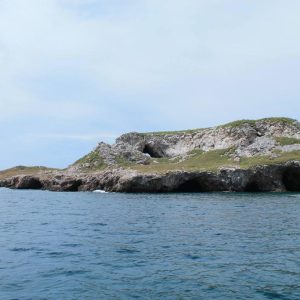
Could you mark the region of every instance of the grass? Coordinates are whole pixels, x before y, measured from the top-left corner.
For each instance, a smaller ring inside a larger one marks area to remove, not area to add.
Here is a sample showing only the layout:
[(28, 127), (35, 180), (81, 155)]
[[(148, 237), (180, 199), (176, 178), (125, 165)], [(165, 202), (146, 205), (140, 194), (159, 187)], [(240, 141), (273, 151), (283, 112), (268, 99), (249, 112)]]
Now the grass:
[(168, 135), (185, 134), (192, 134), (201, 130), (203, 130), (203, 128), (201, 129), (190, 129), (186, 130), (172, 131), (164, 131), (150, 132), (142, 133), (142, 135)]
[(196, 170), (202, 170), (215, 171), (219, 168), (223, 166), (236, 166), (236, 164), (229, 156), (229, 149), (221, 150), (215, 150), (204, 152), (201, 150), (193, 150), (190, 154), (185, 160), (181, 160), (178, 158), (174, 160), (164, 158), (152, 160), (151, 164), (147, 165), (132, 165), (128, 167), (138, 171), (145, 172), (149, 172), (164, 173), (169, 171), (180, 170), (187, 170), (191, 171)]
[[(300, 151), (284, 152), (276, 151), (276, 157), (264, 156), (256, 156), (247, 158), (243, 158), (238, 162), (234, 161), (231, 156), (235, 148), (227, 148), (229, 149), (213, 150), (205, 152), (199, 149), (192, 150), (184, 161), (178, 157), (174, 159), (162, 158), (151, 159), (151, 163), (148, 165), (139, 165), (129, 162), (121, 156), (117, 160), (119, 166), (130, 169), (139, 171), (145, 173), (165, 173), (169, 171), (175, 171), (179, 170), (188, 171), (208, 171), (215, 172), (224, 167), (236, 167), (245, 169), (261, 165), (267, 165), (281, 163), (294, 160), (296, 161), (300, 161)], [(42, 172), (58, 170), (44, 167), (29, 167), (19, 166), (14, 168), (8, 169), (0, 172), (0, 180), (18, 175), (31, 175), (38, 174)], [(104, 169), (106, 166), (103, 161), (99, 154), (94, 152), (94, 151), (78, 160), (75, 164), (94, 163), (94, 164), (91, 168), (87, 168), (88, 171), (96, 171)]]
[(283, 117), (271, 117), (269, 118), (265, 118), (257, 120), (260, 121), (265, 121), (276, 122), (274, 123), (278, 122), (285, 123), (291, 125), (292, 125), (298, 122), (296, 119), (294, 119)]
[(268, 165), (273, 164), (282, 163), (293, 160), (300, 161), (300, 151), (295, 151), (291, 152), (283, 152), (276, 154), (278, 155), (277, 157), (263, 156), (256, 156), (248, 158), (242, 158), (240, 162), (240, 167), (243, 168), (248, 168), (260, 165)]
[(185, 160), (181, 160), (178, 158), (172, 160), (167, 158), (156, 159), (152, 159), (152, 162), (148, 165), (125, 164), (121, 166), (146, 173), (165, 173), (169, 171), (183, 170), (186, 171), (208, 171), (215, 172), (224, 167), (234, 167), (246, 169), (260, 165), (267, 165), (271, 164), (282, 163), (293, 160), (300, 161), (300, 151), (286, 152), (277, 152), (277, 157), (263, 156), (256, 156), (248, 158), (243, 158), (238, 162), (234, 161), (230, 155), (234, 152), (234, 148), (228, 148), (230, 149), (216, 150), (205, 152), (201, 150), (193, 150)]
[[(90, 170), (100, 170), (105, 168), (106, 166), (102, 157), (98, 151), (95, 150), (84, 156), (75, 162), (73, 165), (80, 165), (81, 168), (84, 169), (86, 168)], [(84, 166), (87, 165), (89, 166)]]
[[(167, 158), (161, 159), (153, 159), (149, 165), (141, 165), (123, 164), (123, 166), (143, 172), (157, 172), (159, 173), (174, 170), (202, 170), (215, 171), (222, 167), (231, 166), (235, 167), (248, 168), (259, 165), (263, 165), (287, 162), (290, 160), (300, 160), (300, 151), (288, 152), (276, 152), (276, 157), (266, 156), (256, 156), (248, 158), (243, 158), (238, 162), (234, 161), (231, 156), (235, 149), (217, 150), (205, 152), (197, 149), (191, 152), (186, 160), (171, 160)], [(246, 124), (255, 127), (257, 122), (278, 123), (295, 126), (300, 129), (300, 125), (298, 121), (293, 119), (282, 117), (272, 117), (270, 118), (265, 118), (257, 120), (240, 120), (232, 122), (216, 127), (217, 128), (233, 128), (240, 127)], [(182, 134), (191, 134), (199, 131), (202, 129), (190, 129), (192, 130), (154, 132), (144, 133), (144, 135), (159, 135)], [(278, 137), (276, 140), (280, 145), (300, 144), (300, 140), (293, 138)]]
[(54, 171), (59, 169), (57, 169), (44, 167), (42, 166), (34, 166), (30, 167), (22, 166), (19, 166), (12, 168), (1, 171), (0, 172), (0, 179), (10, 178), (11, 177), (19, 175), (33, 175), (49, 171)]
[[(286, 152), (274, 152), (277, 157), (263, 156), (258, 156), (247, 158), (243, 158), (238, 162), (234, 161), (231, 156), (235, 149), (230, 147), (230, 149), (216, 150), (205, 152), (198, 149), (192, 150), (184, 160), (179, 157), (174, 159), (164, 158), (153, 158), (149, 165), (141, 165), (130, 162), (122, 156), (116, 158), (118, 165), (127, 168), (144, 172), (156, 172), (160, 173), (177, 170), (185, 170), (189, 171), (198, 170), (216, 171), (222, 167), (235, 167), (248, 168), (259, 165), (263, 165), (281, 163), (292, 160), (300, 161), (300, 151)], [(107, 167), (103, 158), (98, 151), (95, 150), (76, 161), (72, 166), (78, 166), (84, 171), (96, 171), (105, 169)], [(57, 170), (44, 167), (29, 167), (19, 166), (14, 168), (8, 169), (0, 172), (0, 179), (2, 179), (18, 175), (27, 175), (36, 174), (42, 172)], [(299, 123), (295, 120), (287, 118), (266, 118), (258, 120), (240, 120), (222, 125), (216, 128), (238, 127), (247, 123), (254, 127), (257, 121), (271, 122), (280, 122), (300, 127)], [(190, 130), (153, 132), (143, 133), (141, 135), (160, 135), (183, 134), (191, 134), (197, 132), (203, 129), (192, 129)], [(276, 141), (281, 145), (291, 145), (300, 143), (299, 139), (284, 137), (275, 137)]]
[(297, 120), (283, 117), (272, 117), (270, 118), (266, 118), (255, 120), (246, 120), (248, 119), (243, 120), (239, 120), (235, 121), (222, 125), (218, 126), (220, 128), (233, 128), (242, 126), (246, 124), (248, 124), (251, 126), (255, 126), (255, 123), (258, 122), (267, 122), (280, 123), (284, 123), (290, 125), (295, 125), (297, 122)]
[(120, 155), (115, 158), (115, 159), (117, 163), (119, 166), (127, 168), (127, 167), (131, 166), (132, 163), (123, 156), (121, 155)]
[(275, 139), (281, 146), (290, 145), (296, 144), (300, 144), (300, 139), (287, 137), (275, 137)]
[[(246, 124), (248, 124), (251, 126), (255, 126), (256, 122), (268, 122), (279, 123), (283, 123), (291, 125), (294, 125), (300, 128), (300, 126), (297, 120), (289, 118), (281, 117), (271, 117), (269, 118), (264, 118), (256, 120), (248, 120), (250, 119), (239, 120), (228, 123), (218, 126), (216, 127), (219, 128), (234, 128), (242, 126)], [(150, 135), (165, 135), (186, 134), (191, 134), (201, 131), (199, 130), (208, 129), (206, 128), (200, 128), (196, 129), (192, 129), (175, 131), (164, 131), (152, 132), (140, 133), (145, 136)]]
[(242, 126), (246, 124), (253, 125), (251, 126), (255, 125), (256, 120), (250, 120), (244, 119), (246, 120), (239, 120), (228, 123), (227, 123), (223, 125), (218, 126), (218, 128), (233, 128)]

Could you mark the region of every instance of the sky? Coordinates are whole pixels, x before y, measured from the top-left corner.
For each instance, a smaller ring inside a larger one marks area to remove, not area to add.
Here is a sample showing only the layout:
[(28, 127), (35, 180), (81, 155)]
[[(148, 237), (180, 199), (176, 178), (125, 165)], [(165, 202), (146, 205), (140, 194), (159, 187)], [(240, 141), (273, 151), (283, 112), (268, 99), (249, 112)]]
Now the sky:
[(284, 116), (300, 120), (300, 0), (92, 0), (0, 0), (0, 161), (0, 170), (17, 165), (44, 165), (52, 167), (65, 167), (94, 148), (99, 141), (113, 143), (116, 137), (125, 132), (187, 129), (213, 126), (239, 119), (252, 119), (275, 116)]

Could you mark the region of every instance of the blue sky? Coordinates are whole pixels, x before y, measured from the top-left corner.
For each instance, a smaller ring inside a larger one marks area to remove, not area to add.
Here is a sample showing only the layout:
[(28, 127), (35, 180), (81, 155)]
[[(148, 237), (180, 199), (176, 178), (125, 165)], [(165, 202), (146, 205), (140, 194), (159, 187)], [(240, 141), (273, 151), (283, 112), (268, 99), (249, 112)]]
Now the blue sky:
[(300, 2), (296, 0), (240, 0), (25, 0), (0, 0), (0, 124), (1, 128), (0, 169), (18, 165), (45, 165), (53, 167), (64, 167), (92, 149), (101, 140), (112, 142), (119, 134), (130, 131), (144, 131), (167, 130), (206, 127), (238, 119), (283, 116), (300, 119)]

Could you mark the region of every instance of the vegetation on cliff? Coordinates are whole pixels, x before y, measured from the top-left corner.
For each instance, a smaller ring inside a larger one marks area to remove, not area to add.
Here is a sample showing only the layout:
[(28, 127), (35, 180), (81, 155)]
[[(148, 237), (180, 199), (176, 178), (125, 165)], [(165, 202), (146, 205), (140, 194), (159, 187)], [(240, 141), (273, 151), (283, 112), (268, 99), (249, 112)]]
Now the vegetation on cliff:
[(100, 142), (94, 150), (81, 158), (64, 170), (49, 169), (44, 167), (25, 167), (21, 166), (0, 172), (0, 187), (5, 187), (21, 189), (43, 189), (55, 191), (89, 191), (98, 189), (120, 192), (200, 192), (221, 191), (254, 192), (279, 191), (300, 191), (300, 130), (299, 123), (295, 120), (283, 118), (269, 118), (255, 121), (249, 120), (238, 121), (215, 127), (210, 128), (170, 132), (144, 133), (128, 133), (119, 137), (113, 145)]
[[(269, 118), (264, 118), (256, 120), (246, 119), (233, 121), (222, 125), (217, 126), (217, 128), (230, 128), (241, 127), (247, 124), (248, 124), (254, 127), (257, 122), (263, 122), (277, 124), (282, 123), (280, 124), (285, 124), (289, 125), (296, 126), (300, 129), (300, 125), (297, 120), (289, 118), (281, 117), (271, 117)], [(166, 131), (146, 132), (141, 134), (148, 135), (163, 135), (184, 134), (189, 134), (198, 132), (199, 130), (208, 129), (206, 128), (199, 128), (195, 129), (191, 129), (174, 131)]]
[(105, 168), (106, 167), (106, 163), (105, 165), (103, 158), (99, 152), (100, 151), (93, 150), (93, 151), (84, 156), (76, 161), (72, 166), (81, 165), (83, 169), (88, 169), (92, 171), (100, 170)]
[(140, 133), (129, 133), (121, 136), (113, 146), (102, 143), (92, 152), (71, 165), (81, 171), (88, 172), (98, 171), (108, 168), (116, 168), (120, 167), (148, 173), (154, 172), (161, 173), (177, 170), (194, 171), (199, 170), (216, 171), (221, 168), (227, 167), (232, 168), (250, 168), (259, 165), (267, 165), (296, 160), (300, 161), (300, 130), (299, 123), (295, 120), (287, 118), (266, 118), (258, 120), (240, 120), (211, 128), (175, 131)]
[[(211, 171), (215, 172), (222, 168), (245, 169), (261, 165), (268, 165), (284, 163), (290, 161), (300, 161), (300, 127), (298, 121), (287, 118), (265, 118), (258, 120), (241, 120), (210, 128), (175, 131), (140, 133), (130, 133), (122, 135), (117, 139), (115, 144), (111, 145), (102, 142), (91, 152), (79, 159), (64, 171), (72, 174), (100, 172), (104, 170), (123, 168), (129, 170), (138, 171), (142, 173), (165, 173), (171, 171)], [(20, 166), (0, 172), (0, 180), (17, 175), (31, 175), (50, 172), (58, 172), (58, 170), (50, 169), (43, 167), (24, 167)]]
[(19, 175), (32, 175), (43, 174), (48, 172), (52, 172), (58, 170), (58, 169), (43, 167), (45, 166), (34, 166), (30, 167), (22, 166), (17, 166), (12, 168), (1, 171), (0, 172), (0, 180), (3, 179)]

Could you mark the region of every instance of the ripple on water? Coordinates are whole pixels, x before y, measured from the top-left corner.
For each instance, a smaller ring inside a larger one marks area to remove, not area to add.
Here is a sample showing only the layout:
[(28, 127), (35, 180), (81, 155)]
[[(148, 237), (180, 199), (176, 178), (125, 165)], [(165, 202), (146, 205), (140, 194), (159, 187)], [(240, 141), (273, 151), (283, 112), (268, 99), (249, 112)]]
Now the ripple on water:
[(300, 228), (299, 224), (300, 198), (297, 194), (198, 194), (170, 194), (166, 195), (81, 193), (50, 193), (39, 191), (20, 191), (0, 190), (0, 266), (1, 270), (0, 285), (0, 299), (131, 299), (135, 298), (146, 299), (281, 299), (300, 300), (299, 263)]
[(76, 256), (76, 254), (67, 252), (58, 251), (54, 251), (52, 252), (48, 252), (47, 255), (54, 258), (62, 258), (70, 256)]
[(72, 269), (68, 270), (60, 268), (57, 269), (51, 270), (48, 272), (44, 272), (39, 276), (47, 278), (50, 277), (55, 277), (64, 278), (64, 276), (72, 276), (85, 274), (90, 272), (89, 270), (79, 269)]
[(126, 254), (132, 254), (139, 253), (140, 251), (136, 249), (132, 248), (120, 248), (116, 250), (117, 253)]
[(186, 254), (185, 257), (192, 260), (198, 260), (202, 258), (198, 255), (190, 254)]
[(269, 290), (257, 290), (258, 293), (263, 295), (264, 296), (268, 298), (266, 299), (275, 299), (290, 300), (290, 298), (289, 297), (275, 291)]
[(94, 226), (106, 226), (109, 224), (105, 223), (98, 222), (96, 223), (90, 223), (87, 225)]
[(77, 243), (64, 243), (60, 245), (63, 247), (67, 247), (74, 248), (78, 247), (83, 246), (83, 244)]
[(13, 247), (15, 248), (11, 248), (10, 251), (15, 252), (22, 252), (33, 251), (36, 249), (33, 247), (26, 248), (24, 247)]

